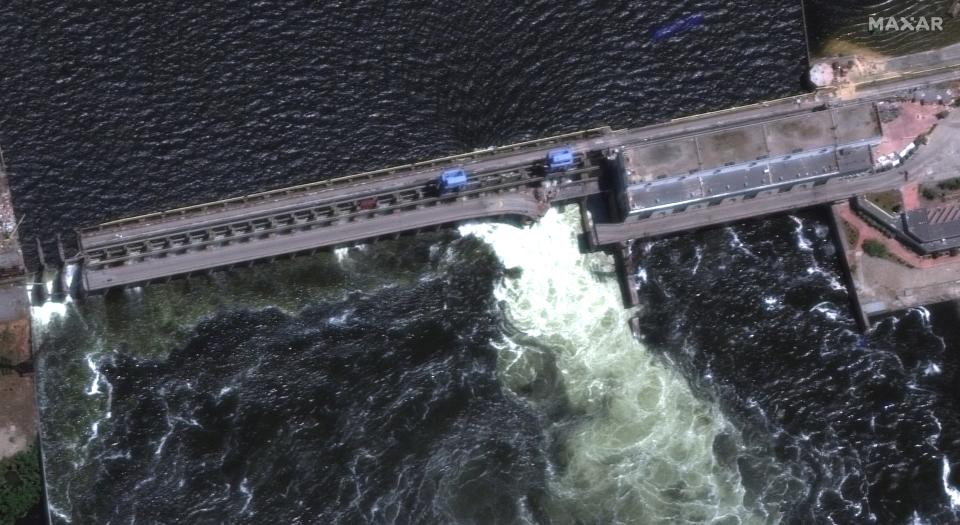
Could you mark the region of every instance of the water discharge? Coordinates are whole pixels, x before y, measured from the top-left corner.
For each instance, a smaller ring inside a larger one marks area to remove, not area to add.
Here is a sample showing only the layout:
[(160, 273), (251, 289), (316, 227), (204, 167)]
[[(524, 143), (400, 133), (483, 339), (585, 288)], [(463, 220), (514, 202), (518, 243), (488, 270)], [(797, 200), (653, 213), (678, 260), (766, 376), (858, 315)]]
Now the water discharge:
[(744, 491), (738, 471), (715, 457), (715, 448), (740, 449), (738, 433), (712, 405), (695, 397), (684, 379), (634, 338), (627, 325), (631, 313), (623, 308), (611, 257), (602, 253), (582, 255), (577, 247), (578, 213), (572, 209), (563, 214), (553, 209), (538, 223), (525, 229), (503, 224), (476, 224), (460, 227), (462, 234), (473, 234), (488, 242), (506, 267), (523, 270), (517, 277), (504, 279), (495, 290), (505, 320), (507, 337), (499, 348), (499, 372), (504, 384), (519, 395), (537, 401), (532, 385), (544, 380), (546, 364), (553, 362), (574, 418), (554, 422), (549, 431), (557, 441), (557, 467), (550, 480), (555, 523), (742, 523), (762, 522), (770, 516), (744, 506)]

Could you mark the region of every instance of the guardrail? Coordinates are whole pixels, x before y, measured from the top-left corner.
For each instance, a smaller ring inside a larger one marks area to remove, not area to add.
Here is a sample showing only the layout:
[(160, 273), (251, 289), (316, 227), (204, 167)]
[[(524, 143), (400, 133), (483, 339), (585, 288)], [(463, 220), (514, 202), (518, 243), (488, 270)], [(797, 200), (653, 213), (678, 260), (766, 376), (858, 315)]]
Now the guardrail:
[[(178, 232), (176, 236), (185, 236), (188, 240), (185, 244), (134, 253), (127, 253), (131, 246), (145, 244), (148, 240), (97, 248), (94, 253), (102, 253), (106, 256), (102, 259), (94, 259), (90, 254), (84, 254), (83, 261), (86, 268), (96, 269), (123, 264), (127, 261), (157, 257), (180, 251), (204, 249), (209, 246), (229, 244), (255, 238), (261, 238), (277, 234), (291, 233), (298, 230), (305, 231), (330, 226), (359, 217), (365, 217), (387, 215), (406, 210), (438, 205), (466, 198), (470, 199), (483, 197), (487, 194), (517, 188), (542, 181), (546, 177), (530, 177), (491, 186), (483, 187), (454, 194), (392, 204), (387, 206), (370, 210), (357, 210), (347, 213), (321, 216), (308, 221), (277, 225), (258, 230), (251, 227), (250, 231), (235, 235), (189, 243), (189, 234), (185, 232)], [(598, 167), (586, 167), (573, 172), (568, 172), (564, 176), (590, 176), (597, 173)], [(124, 256), (110, 256), (107, 251), (112, 249), (124, 250)], [(332, 202), (325, 207), (333, 207), (351, 201)], [(575, 182), (582, 182), (589, 179), (583, 178)]]

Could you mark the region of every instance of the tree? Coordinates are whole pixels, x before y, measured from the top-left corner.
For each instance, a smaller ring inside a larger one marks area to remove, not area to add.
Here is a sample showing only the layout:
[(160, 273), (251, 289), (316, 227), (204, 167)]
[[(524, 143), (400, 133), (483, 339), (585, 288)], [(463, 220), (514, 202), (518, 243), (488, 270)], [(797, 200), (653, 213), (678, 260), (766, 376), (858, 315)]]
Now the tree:
[(875, 239), (869, 239), (864, 241), (863, 246), (864, 252), (868, 255), (873, 257), (882, 258), (888, 256), (888, 251), (886, 245)]

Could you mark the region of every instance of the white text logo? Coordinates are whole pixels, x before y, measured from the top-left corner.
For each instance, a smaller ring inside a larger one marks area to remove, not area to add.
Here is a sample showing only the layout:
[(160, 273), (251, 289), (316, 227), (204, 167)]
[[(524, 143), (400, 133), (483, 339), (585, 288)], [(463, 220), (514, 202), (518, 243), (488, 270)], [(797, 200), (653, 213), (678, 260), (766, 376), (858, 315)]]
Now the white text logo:
[(879, 31), (942, 31), (943, 27), (943, 17), (882, 17), (870, 16), (868, 23), (868, 31)]

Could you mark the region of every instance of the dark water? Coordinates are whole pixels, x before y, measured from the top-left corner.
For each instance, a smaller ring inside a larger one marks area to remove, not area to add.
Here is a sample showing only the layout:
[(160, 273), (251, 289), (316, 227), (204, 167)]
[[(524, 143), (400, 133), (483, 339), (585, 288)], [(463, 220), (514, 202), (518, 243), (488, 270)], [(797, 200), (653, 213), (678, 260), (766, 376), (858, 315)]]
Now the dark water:
[(227, 311), (198, 325), (189, 342), (162, 360), (144, 360), (120, 353), (101, 369), (113, 392), (111, 431), (105, 440), (95, 442), (88, 453), (99, 458), (92, 481), (98, 494), (80, 499), (72, 512), (90, 524), (134, 520), (147, 523), (169, 522), (173, 508), (183, 523), (381, 523), (517, 523), (521, 514), (535, 515), (543, 498), (545, 473), (544, 440), (536, 413), (500, 388), (496, 376), (496, 353), (487, 343), (498, 335), (490, 297), (498, 265), (492, 259), (468, 274), (435, 275), (415, 285), (354, 294), (289, 315), (277, 309)]
[[(100, 9), (81, 3), (19, 2), (3, 4), (0, 133), (27, 239), (40, 238), (51, 253), (53, 234), (105, 219), (602, 124), (622, 127), (799, 92), (805, 64), (799, 4), (740, 0), (735, 2), (449, 2), (229, 3), (172, 7), (130, 2)], [(40, 347), (40, 382), (52, 506), (73, 523), (162, 522), (211, 523), (573, 523), (550, 504), (550, 479), (563, 473), (563, 430), (581, 417), (564, 406), (563, 379), (558, 371), (519, 398), (499, 384), (491, 342), (504, 332), (491, 293), (501, 272), (492, 254), (470, 241), (443, 237), (397, 243), (371, 252), (363, 265), (347, 273), (321, 261), (278, 274), (262, 267), (201, 282), (91, 299), (49, 330)], [(769, 462), (731, 452), (730, 442), (717, 440), (716, 455), (742, 478), (747, 508), (775, 506), (792, 522), (901, 522), (915, 515), (946, 524), (954, 519), (940, 476), (944, 455), (956, 460), (955, 366), (918, 313), (896, 316), (858, 345), (842, 291), (830, 286), (835, 263), (814, 231), (804, 233), (818, 252), (804, 252), (789, 218), (737, 227), (744, 249), (731, 247), (731, 233), (719, 231), (655, 243), (640, 262), (650, 275), (645, 323), (649, 346), (669, 357), (705, 398), (714, 400), (756, 446), (769, 449)], [(705, 13), (705, 25), (655, 45), (649, 40), (655, 27), (695, 12)], [(677, 517), (597, 513), (596, 523), (676, 522)], [(804, 217), (807, 231), (824, 227), (816, 218)], [(541, 394), (556, 403), (527, 403)]]
[[(927, 310), (914, 310), (880, 320), (867, 337), (859, 338), (848, 310), (848, 296), (839, 284), (841, 274), (824, 218), (816, 213), (743, 224), (735, 228), (636, 246), (640, 264), (649, 278), (641, 291), (649, 306), (642, 317), (649, 344), (666, 352), (704, 394), (713, 397), (749, 431), (765, 437), (787, 471), (764, 472), (745, 462), (740, 465), (759, 492), (782, 499), (789, 523), (903, 523), (915, 518), (924, 523), (955, 523), (960, 517), (944, 485), (944, 462), (951, 462), (955, 474), (960, 461), (958, 372), (957, 307), (951, 303), (934, 308), (933, 325)], [(954, 488), (960, 479), (954, 475), (948, 481)], [(793, 485), (794, 492), (776, 493)]]

